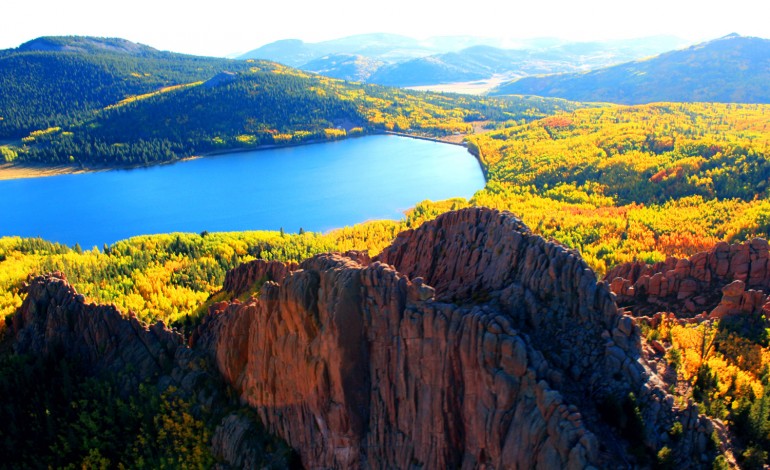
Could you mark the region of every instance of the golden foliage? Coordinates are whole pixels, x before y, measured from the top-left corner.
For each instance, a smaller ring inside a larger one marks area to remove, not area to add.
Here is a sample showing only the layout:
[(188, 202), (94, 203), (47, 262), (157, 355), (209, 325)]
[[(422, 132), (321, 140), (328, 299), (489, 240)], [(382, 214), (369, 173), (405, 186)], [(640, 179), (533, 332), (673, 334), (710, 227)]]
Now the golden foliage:
[(115, 104), (106, 107), (105, 109), (107, 110), (124, 106), (134, 102), (151, 98), (161, 94), (201, 85), (205, 82), (201, 81), (198, 81), (190, 83), (175, 85), (160, 88), (156, 91), (139, 95), (130, 96), (122, 100)]

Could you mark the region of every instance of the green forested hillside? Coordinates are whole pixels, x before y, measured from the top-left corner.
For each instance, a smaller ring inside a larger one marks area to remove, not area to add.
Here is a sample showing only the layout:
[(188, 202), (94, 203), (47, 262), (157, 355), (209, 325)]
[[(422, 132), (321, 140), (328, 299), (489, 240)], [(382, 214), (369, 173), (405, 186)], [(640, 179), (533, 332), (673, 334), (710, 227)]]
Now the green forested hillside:
[[(139, 89), (140, 93), (127, 95), (131, 90), (103, 92), (87, 84), (86, 98), (69, 112), (66, 108), (80, 92), (61, 86), (53, 71), (45, 71), (37, 78), (41, 83), (28, 85), (32, 94), (61, 96), (50, 100), (63, 103), (61, 113), (42, 120), (44, 113), (29, 105), (25, 111), (36, 117), (29, 121), (41, 126), (24, 135), (19, 144), (10, 144), (2, 150), (6, 161), (105, 166), (145, 164), (176, 159), (214, 151), (270, 145), (282, 145), (341, 138), (370, 132), (397, 131), (436, 136), (471, 132), (474, 122), (516, 122), (533, 120), (559, 110), (574, 110), (579, 104), (564, 101), (535, 98), (488, 99), (423, 93), (335, 80), (268, 62), (224, 62), (220, 64), (236, 64), (240, 70), (219, 72), (211, 63), (209, 68), (200, 67), (175, 75), (178, 84), (160, 87), (171, 82), (171, 78), (159, 83), (163, 70), (155, 59), (133, 55), (117, 69), (103, 63), (114, 78), (140, 63), (153, 79), (153, 85)], [(83, 73), (81, 52), (45, 52), (56, 56), (55, 64), (76, 80)], [(13, 55), (21, 63), (35, 63), (35, 57)], [(88, 54), (86, 64), (92, 64), (96, 59)], [(95, 75), (97, 81), (109, 80)]]
[(770, 79), (770, 40), (758, 38), (732, 35), (677, 51), (665, 53), (655, 57), (586, 72), (523, 78), (503, 85), (492, 91), (492, 95), (518, 94), (557, 97), (580, 101), (607, 102), (626, 104), (638, 104), (665, 101), (688, 102), (711, 102), (770, 103), (770, 89), (766, 86)]
[(0, 51), (0, 139), (21, 138), (36, 130), (57, 126), (72, 125), (89, 117), (92, 111), (98, 110), (132, 95), (147, 93), (163, 87), (205, 80), (225, 70), (237, 71), (247, 67), (243, 62), (214, 58), (197, 57), (161, 51), (120, 39), (73, 37), (48, 37), (30, 41), (15, 49)]
[(0, 448), (3, 453), (1, 468), (83, 468), (96, 469), (119, 468), (210, 468), (214, 462), (209, 446), (213, 427), (207, 422), (211, 413), (207, 411), (193, 415), (193, 403), (168, 391), (161, 392), (151, 384), (143, 384), (139, 390), (129, 396), (121, 392), (116, 380), (94, 378), (83, 371), (80, 364), (53, 358), (0, 354), (0, 392), (5, 399), (0, 411)]

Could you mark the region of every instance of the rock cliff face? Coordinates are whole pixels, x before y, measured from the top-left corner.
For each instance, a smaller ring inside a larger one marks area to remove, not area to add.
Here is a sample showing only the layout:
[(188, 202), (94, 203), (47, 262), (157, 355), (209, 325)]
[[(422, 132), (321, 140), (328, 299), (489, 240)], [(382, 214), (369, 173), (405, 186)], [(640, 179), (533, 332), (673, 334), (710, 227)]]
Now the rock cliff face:
[[(683, 467), (696, 466), (706, 459), (706, 442), (712, 425), (692, 407), (680, 412), (641, 359), (639, 333), (632, 319), (619, 313), (609, 286), (599, 282), (577, 254), (534, 235), (512, 215), (484, 209), (468, 209), (444, 215), (417, 230), (406, 232), (372, 262), (358, 253), (321, 255), (305, 261), (296, 270), (268, 281), (263, 275), (247, 277), (265, 280), (258, 298), (214, 305), (193, 346), (212, 356), (224, 378), (260, 416), (266, 425), (299, 452), (305, 465), (312, 468), (409, 467), (580, 468), (622, 464), (627, 441), (615, 434), (599, 415), (634, 392), (643, 419), (642, 442), (651, 450), (669, 444)], [(667, 432), (676, 420), (682, 423), (685, 431), (677, 442), (669, 442)], [(251, 286), (228, 284), (230, 292), (246, 292)]]
[(621, 305), (628, 306), (637, 316), (654, 314), (659, 311), (675, 312), (680, 316), (702, 315), (713, 318), (742, 313), (762, 313), (770, 315), (770, 303), (767, 295), (770, 291), (770, 247), (765, 239), (755, 239), (745, 243), (730, 245), (723, 242), (716, 245), (708, 252), (697, 253), (688, 259), (669, 258), (664, 262), (648, 265), (638, 262), (618, 266), (607, 274), (606, 278)]
[(296, 263), (286, 263), (271, 261), (258, 260), (242, 264), (226, 273), (223, 286), (223, 290), (229, 293), (233, 297), (237, 297), (244, 293), (252, 286), (259, 282), (272, 281), (280, 283), (291, 271), (297, 268)]

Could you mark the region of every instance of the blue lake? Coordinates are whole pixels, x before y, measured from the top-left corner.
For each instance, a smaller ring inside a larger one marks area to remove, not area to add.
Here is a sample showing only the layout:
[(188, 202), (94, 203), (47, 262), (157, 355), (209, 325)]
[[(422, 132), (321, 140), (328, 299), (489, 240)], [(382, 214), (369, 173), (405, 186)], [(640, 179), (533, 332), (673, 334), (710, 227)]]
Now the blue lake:
[(230, 231), (252, 230), (323, 231), (374, 219), (401, 219), (404, 211), (425, 199), (438, 200), (454, 197), (470, 197), (485, 184), (478, 162), (463, 147), (401, 137), (378, 135), (335, 142), (295, 147), (227, 154), (168, 165), (74, 175), (0, 181), (0, 235), (36, 236), (70, 245), (78, 243), (85, 248), (107, 244), (136, 235), (173, 232)]

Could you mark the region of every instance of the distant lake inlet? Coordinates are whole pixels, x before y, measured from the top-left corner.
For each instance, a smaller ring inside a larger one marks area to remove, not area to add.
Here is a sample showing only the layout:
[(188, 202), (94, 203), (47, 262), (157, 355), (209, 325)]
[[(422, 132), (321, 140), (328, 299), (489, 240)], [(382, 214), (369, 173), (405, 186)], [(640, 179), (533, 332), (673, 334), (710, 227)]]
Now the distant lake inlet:
[(153, 167), (70, 175), (0, 181), (0, 235), (39, 236), (48, 240), (88, 248), (143, 234), (182, 232), (259, 230), (324, 231), (375, 219), (399, 219), (408, 208), (425, 199), (438, 200), (454, 197), (469, 197), (485, 185), (479, 163), (464, 147), (401, 137), (377, 135), (321, 144), (234, 153)]

